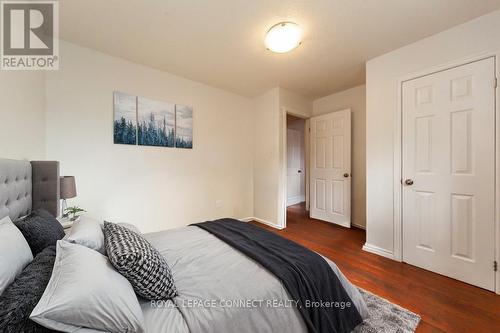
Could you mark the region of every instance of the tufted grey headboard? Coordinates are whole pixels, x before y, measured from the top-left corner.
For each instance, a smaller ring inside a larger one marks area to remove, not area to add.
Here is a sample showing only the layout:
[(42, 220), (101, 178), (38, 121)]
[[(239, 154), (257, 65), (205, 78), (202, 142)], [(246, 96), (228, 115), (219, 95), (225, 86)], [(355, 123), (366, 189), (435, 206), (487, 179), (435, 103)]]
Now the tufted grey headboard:
[(59, 162), (53, 161), (27, 161), (4, 159), (0, 159), (0, 218), (8, 216), (14, 221), (28, 214), (35, 209), (43, 208), (55, 216), (58, 216), (59, 206)]

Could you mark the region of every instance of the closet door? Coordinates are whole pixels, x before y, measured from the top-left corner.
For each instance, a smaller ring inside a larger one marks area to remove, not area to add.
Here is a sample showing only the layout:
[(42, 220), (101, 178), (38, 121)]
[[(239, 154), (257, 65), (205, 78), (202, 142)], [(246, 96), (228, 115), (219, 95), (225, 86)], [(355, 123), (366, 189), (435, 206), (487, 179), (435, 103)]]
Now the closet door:
[(494, 58), (489, 58), (405, 82), (402, 87), (403, 115), (402, 150), (403, 162), (403, 261), (489, 290), (494, 290), (494, 270), (495, 164), (495, 73)]

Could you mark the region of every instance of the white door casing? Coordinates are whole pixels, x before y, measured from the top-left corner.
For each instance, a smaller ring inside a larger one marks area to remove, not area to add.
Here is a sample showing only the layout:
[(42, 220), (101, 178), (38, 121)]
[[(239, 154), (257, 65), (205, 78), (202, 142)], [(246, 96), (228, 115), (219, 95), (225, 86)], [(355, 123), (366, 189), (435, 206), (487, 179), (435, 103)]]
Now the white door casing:
[(403, 261), (490, 290), (495, 289), (495, 274), (493, 268), (495, 245), (495, 230), (494, 226), (495, 210), (495, 67), (493, 57), (404, 82), (402, 87), (402, 173)]
[(304, 169), (305, 164), (304, 157), (304, 139), (300, 131), (295, 129), (287, 129), (287, 206), (293, 205), (305, 201), (305, 184)]
[(310, 125), (311, 131), (310, 135), (311, 155), (310, 162), (311, 166), (310, 177), (310, 217), (337, 224), (346, 227), (350, 227), (351, 221), (351, 110), (348, 109), (310, 118)]

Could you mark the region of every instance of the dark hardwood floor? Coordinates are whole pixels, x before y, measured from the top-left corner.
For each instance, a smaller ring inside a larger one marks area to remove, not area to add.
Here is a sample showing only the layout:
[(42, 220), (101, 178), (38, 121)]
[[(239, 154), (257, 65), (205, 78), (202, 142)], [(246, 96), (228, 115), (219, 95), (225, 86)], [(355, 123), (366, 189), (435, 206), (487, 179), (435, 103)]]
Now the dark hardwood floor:
[(365, 231), (357, 228), (348, 229), (328, 223), (309, 218), (303, 205), (297, 205), (288, 208), (287, 228), (280, 231), (256, 222), (252, 222), (303, 245), (329, 258), (336, 263), (346, 276), (356, 285), (410, 310), (420, 315), (422, 319), (416, 332), (468, 332), (473, 333), (486, 332), (491, 333), (500, 331), (500, 296), (488, 291), (413, 266), (388, 259), (363, 251), (362, 247), (365, 241)]

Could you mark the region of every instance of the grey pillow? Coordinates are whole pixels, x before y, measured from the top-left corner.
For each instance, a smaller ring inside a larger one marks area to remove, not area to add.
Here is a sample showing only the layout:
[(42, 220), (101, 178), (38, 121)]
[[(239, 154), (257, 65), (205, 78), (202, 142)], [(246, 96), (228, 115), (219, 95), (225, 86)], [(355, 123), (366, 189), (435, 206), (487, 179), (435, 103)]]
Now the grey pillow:
[(30, 247), (34, 256), (48, 246), (56, 244), (57, 240), (61, 239), (65, 236), (64, 229), (57, 219), (50, 215), (47, 211), (41, 210), (37, 210), (24, 219), (15, 222), (15, 224), (24, 236)]
[(99, 221), (86, 217), (82, 216), (79, 220), (75, 221), (72, 226), (66, 239), (69, 242), (85, 246), (89, 248), (99, 252), (105, 255), (106, 253), (104, 242), (104, 235), (102, 229), (102, 225)]
[(177, 292), (174, 283), (173, 277), (165, 259), (149, 242), (140, 235), (132, 231), (125, 227), (109, 222), (104, 222), (104, 231), (107, 254), (110, 261), (121, 274), (128, 279), (137, 294), (144, 298), (152, 300), (167, 299), (177, 296)]
[(24, 268), (28, 264), (33, 260), (33, 255), (27, 242), (20, 231), (12, 222), (8, 216), (0, 219), (0, 296), (10, 283), (12, 283), (17, 276)]
[(63, 241), (58, 241), (56, 258), (52, 275), (42, 297), (31, 314), (30, 319), (45, 327), (64, 332), (74, 332), (81, 328), (86, 328), (108, 332), (144, 332), (144, 321), (142, 311), (137, 298), (129, 282), (115, 270), (106, 257), (95, 251), (83, 246)]
[(25, 332), (37, 332), (44, 333), (53, 331), (43, 327), (29, 319), (29, 316), (41, 297), (51, 276), (52, 271), (56, 254), (55, 244), (46, 248), (36, 256), (7, 288), (0, 297), (0, 332), (10, 333)]

